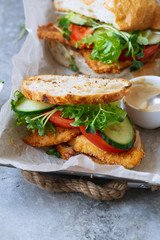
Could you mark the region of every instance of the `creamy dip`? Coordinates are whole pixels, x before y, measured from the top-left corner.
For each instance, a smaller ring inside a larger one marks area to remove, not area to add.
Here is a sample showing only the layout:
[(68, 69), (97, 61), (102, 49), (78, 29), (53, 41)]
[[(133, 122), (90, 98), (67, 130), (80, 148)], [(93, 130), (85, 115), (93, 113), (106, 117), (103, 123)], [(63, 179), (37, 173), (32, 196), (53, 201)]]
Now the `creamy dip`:
[(154, 86), (152, 83), (148, 82), (146, 82), (144, 78), (142, 78), (138, 81), (136, 81), (136, 86), (134, 81), (133, 83), (132, 81), (132, 88), (131, 93), (124, 98), (124, 100), (127, 104), (131, 105), (136, 108), (145, 111), (160, 111), (160, 106), (154, 105), (148, 105), (147, 99), (148, 100), (153, 97), (160, 93), (160, 86), (159, 88)]

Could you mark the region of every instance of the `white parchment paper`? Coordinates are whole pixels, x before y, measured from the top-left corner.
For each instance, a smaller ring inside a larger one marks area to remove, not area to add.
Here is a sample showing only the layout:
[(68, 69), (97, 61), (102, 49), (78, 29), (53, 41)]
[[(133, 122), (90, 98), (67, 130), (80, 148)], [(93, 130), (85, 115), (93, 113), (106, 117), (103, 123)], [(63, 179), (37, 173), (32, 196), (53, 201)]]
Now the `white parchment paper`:
[[(144, 143), (145, 155), (140, 165), (132, 170), (128, 170), (120, 166), (104, 165), (100, 165), (93, 162), (87, 157), (83, 155), (79, 155), (71, 158), (67, 161), (58, 159), (52, 156), (48, 156), (43, 150), (31, 147), (23, 143), (22, 138), (27, 134), (25, 129), (22, 127), (18, 127), (14, 125), (15, 118), (13, 112), (10, 111), (10, 100), (1, 108), (0, 119), (0, 163), (5, 165), (10, 164), (20, 169), (38, 171), (47, 172), (63, 170), (74, 171), (89, 173), (104, 174), (104, 175), (145, 181), (154, 184), (160, 184), (160, 128), (155, 130), (144, 130), (140, 129), (140, 133), (143, 143)], [(51, 0), (24, 0), (24, 6), (26, 21), (26, 27), (29, 33), (25, 42), (19, 54), (13, 57), (13, 66), (12, 81), (13, 87), (11, 97), (12, 99), (14, 90), (20, 90), (20, 85), (23, 79), (32, 75), (45, 74), (73, 74), (73, 72), (65, 68), (60, 66), (53, 60), (49, 51), (44, 41), (40, 41), (37, 36), (36, 33), (38, 25), (42, 25), (46, 24), (50, 21), (54, 21), (56, 18), (53, 8), (53, 4)]]

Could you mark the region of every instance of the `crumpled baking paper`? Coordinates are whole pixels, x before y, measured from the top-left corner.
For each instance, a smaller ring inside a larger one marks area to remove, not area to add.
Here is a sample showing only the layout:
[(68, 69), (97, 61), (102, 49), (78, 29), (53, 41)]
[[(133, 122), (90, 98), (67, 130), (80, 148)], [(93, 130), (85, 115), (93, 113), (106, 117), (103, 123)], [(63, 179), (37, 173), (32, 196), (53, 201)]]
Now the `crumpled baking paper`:
[[(103, 175), (113, 177), (124, 178), (140, 181), (144, 181), (153, 184), (160, 184), (160, 128), (155, 130), (147, 130), (139, 129), (142, 140), (144, 145), (145, 155), (139, 166), (134, 168), (134, 170), (130, 170), (126, 169), (121, 166), (111, 165), (100, 165), (95, 163), (89, 158), (83, 155), (82, 154), (71, 158), (67, 161), (51, 156), (49, 156), (41, 149), (31, 147), (23, 143), (22, 139), (27, 133), (23, 127), (18, 127), (14, 125), (15, 119), (14, 114), (10, 109), (10, 100), (2, 106), (0, 117), (0, 164), (4, 165), (8, 165), (8, 164), (21, 169), (34, 171), (49, 172), (64, 170), (68, 172), (75, 172), (89, 173), (95, 175)], [(59, 65), (53, 60), (49, 51), (44, 41), (38, 39), (36, 33), (38, 25), (42, 25), (46, 24), (50, 21), (55, 21), (56, 17), (56, 14), (53, 9), (53, 2), (50, 0), (41, 1), (37, 0), (27, 1), (29, 0), (24, 0), (24, 6), (26, 21), (26, 27), (29, 33), (19, 54), (13, 57), (13, 63), (12, 82), (13, 86), (12, 91), (11, 98), (13, 98), (13, 94), (16, 89), (20, 90), (20, 87), (22, 80), (29, 76), (43, 74), (73, 74), (73, 72)]]

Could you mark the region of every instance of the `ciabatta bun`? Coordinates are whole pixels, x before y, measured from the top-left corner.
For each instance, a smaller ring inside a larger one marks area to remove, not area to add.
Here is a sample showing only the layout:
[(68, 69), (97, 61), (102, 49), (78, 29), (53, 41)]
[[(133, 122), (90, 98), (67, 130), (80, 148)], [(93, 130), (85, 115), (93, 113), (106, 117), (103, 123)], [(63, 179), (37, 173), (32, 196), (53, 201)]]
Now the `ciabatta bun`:
[(69, 46), (70, 45), (65, 45), (65, 46), (60, 42), (56, 40), (52, 40), (48, 39), (48, 45), (54, 59), (60, 64), (66, 67), (69, 67), (70, 63), (65, 49), (67, 48), (75, 63), (79, 70), (79, 73), (81, 73), (85, 75), (93, 77), (106, 78), (118, 78), (131, 79), (135, 77), (147, 75), (153, 75), (160, 76), (160, 56), (157, 56), (157, 58), (145, 64), (144, 65), (139, 71), (135, 72), (130, 72), (130, 67), (126, 68), (119, 73), (117, 74), (108, 73), (98, 74), (91, 69), (85, 61), (84, 57), (80, 54), (79, 50), (76, 50), (76, 49)]
[(131, 89), (131, 82), (123, 79), (114, 79), (92, 78), (81, 75), (79, 76), (71, 76), (49, 75), (40, 75), (38, 76), (29, 77), (23, 81), (21, 87), (22, 87), (22, 91), (25, 97), (31, 100), (39, 101), (48, 103), (61, 105), (68, 104), (90, 104), (107, 103), (116, 101), (121, 99), (125, 95), (129, 93)]
[(72, 11), (98, 20), (102, 22), (113, 24), (117, 29), (122, 30), (141, 30), (149, 28), (160, 29), (160, 16), (159, 18), (160, 10), (160, 6), (157, 0), (100, 0), (55, 0), (54, 3), (55, 8), (59, 11)]

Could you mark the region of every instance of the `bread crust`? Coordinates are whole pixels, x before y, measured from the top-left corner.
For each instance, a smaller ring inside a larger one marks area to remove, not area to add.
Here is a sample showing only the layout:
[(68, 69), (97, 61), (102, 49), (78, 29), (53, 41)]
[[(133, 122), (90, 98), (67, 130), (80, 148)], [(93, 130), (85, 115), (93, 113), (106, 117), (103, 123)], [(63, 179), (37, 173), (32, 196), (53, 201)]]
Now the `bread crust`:
[(156, 29), (160, 29), (160, 16), (159, 18), (160, 6), (157, 0), (102, 0), (100, 1), (98, 0), (55, 0), (54, 3), (55, 8), (59, 11), (73, 11), (86, 16), (91, 17), (103, 22), (113, 24), (117, 29), (126, 31), (130, 30), (140, 30), (150, 28)]
[(130, 92), (131, 88), (131, 82), (124, 79), (102, 79), (93, 78), (82, 76), (63, 76), (57, 75), (59, 76), (53, 75), (39, 75), (37, 76), (29, 77), (23, 81), (21, 87), (22, 87), (22, 91), (25, 97), (31, 100), (39, 101), (48, 103), (61, 105), (68, 104), (75, 104), (73, 105), (82, 104), (93, 104), (106, 103), (113, 102), (119, 100)]

